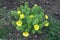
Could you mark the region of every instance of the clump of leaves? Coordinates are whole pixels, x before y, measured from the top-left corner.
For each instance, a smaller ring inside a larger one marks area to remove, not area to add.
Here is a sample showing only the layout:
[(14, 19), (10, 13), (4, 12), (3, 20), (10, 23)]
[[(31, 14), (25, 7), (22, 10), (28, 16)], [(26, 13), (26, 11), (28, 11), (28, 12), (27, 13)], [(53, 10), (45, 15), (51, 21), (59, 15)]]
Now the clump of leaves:
[(49, 25), (48, 18), (48, 14), (47, 16), (46, 14), (44, 18), (44, 10), (40, 7), (42, 6), (37, 6), (37, 4), (35, 4), (31, 9), (29, 6), (27, 1), (23, 7), (21, 4), (20, 8), (17, 8), (17, 11), (11, 11), (11, 15), (13, 20), (12, 23), (13, 27), (14, 25), (18, 31), (22, 32), (22, 35), (26, 37), (28, 37), (30, 33), (35, 34), (36, 33), (40, 33), (42, 28), (43, 27), (47, 26), (46, 27)]
[(49, 40), (60, 40), (60, 21), (56, 19), (51, 15), (49, 17), (49, 22), (50, 24), (48, 28), (50, 29), (46, 31), (48, 32), (47, 35), (48, 35), (47, 38)]
[(6, 38), (8, 36), (9, 32), (9, 29), (10, 31), (9, 27), (4, 27), (6, 28), (1, 28), (0, 31), (0, 38)]
[(1, 9), (0, 10), (0, 38), (2, 38), (2, 39), (7, 37), (10, 31), (11, 31), (9, 27), (10, 19), (9, 21), (10, 17), (9, 19), (8, 16), (7, 12), (8, 14), (7, 10)]

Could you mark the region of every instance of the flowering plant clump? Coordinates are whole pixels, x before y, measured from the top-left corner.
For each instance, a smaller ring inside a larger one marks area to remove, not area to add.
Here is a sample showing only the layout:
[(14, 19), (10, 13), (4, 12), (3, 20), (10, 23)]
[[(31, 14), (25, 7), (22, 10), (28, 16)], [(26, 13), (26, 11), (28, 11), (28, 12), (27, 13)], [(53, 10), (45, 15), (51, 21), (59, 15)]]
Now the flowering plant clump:
[(49, 25), (48, 19), (48, 15), (45, 15), (44, 17), (44, 11), (39, 5), (38, 7), (36, 3), (31, 9), (28, 5), (28, 2), (26, 2), (24, 6), (20, 6), (20, 8), (17, 8), (17, 11), (11, 11), (12, 19), (13, 17), (12, 25), (15, 26), (18, 31), (22, 32), (22, 34), (24, 37), (28, 37), (30, 34), (30, 33), (34, 34), (35, 33), (40, 33), (42, 31), (39, 31), (43, 28), (41, 27), (48, 27)]

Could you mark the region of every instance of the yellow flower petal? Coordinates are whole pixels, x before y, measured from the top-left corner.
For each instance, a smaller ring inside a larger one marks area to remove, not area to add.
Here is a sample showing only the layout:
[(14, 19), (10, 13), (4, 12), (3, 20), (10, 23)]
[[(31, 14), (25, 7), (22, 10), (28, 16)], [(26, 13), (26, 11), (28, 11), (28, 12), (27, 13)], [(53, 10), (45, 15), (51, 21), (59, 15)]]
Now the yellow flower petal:
[(37, 23), (35, 26), (34, 24), (34, 28), (36, 31), (39, 30), (39, 25)]
[(45, 19), (48, 19), (48, 15), (45, 15)]
[(37, 6), (37, 4), (33, 5), (36, 6)]
[(46, 21), (44, 25), (47, 26), (49, 26), (49, 22)]
[(28, 37), (29, 35), (29, 33), (27, 32), (23, 32), (23, 36), (25, 37)]
[(16, 24), (18, 26), (22, 26), (22, 21), (17, 21)]
[(33, 18), (33, 15), (28, 16), (31, 18)]
[(19, 16), (21, 13), (21, 11), (18, 10), (17, 13)]
[(22, 19), (25, 17), (24, 14), (21, 14), (20, 17)]

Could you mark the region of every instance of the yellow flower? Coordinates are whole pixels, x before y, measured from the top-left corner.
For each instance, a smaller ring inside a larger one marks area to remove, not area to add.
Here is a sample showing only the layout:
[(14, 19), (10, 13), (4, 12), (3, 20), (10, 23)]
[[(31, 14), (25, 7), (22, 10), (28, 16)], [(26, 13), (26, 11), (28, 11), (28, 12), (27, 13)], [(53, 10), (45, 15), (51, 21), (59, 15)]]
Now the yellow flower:
[(19, 11), (18, 9), (17, 14), (20, 15), (21, 13), (20, 9)]
[(36, 31), (39, 30), (39, 25), (37, 23), (35, 26), (34, 24), (34, 28)]
[(28, 16), (31, 18), (33, 18), (33, 15)]
[(23, 36), (25, 37), (28, 37), (29, 35), (29, 33), (27, 32), (23, 32)]
[(48, 19), (48, 15), (45, 15), (45, 19)]
[(22, 21), (17, 21), (16, 24), (18, 26), (22, 26)]
[(47, 20), (44, 25), (47, 26), (49, 26), (49, 22)]
[(25, 17), (24, 14), (21, 14), (20, 17), (22, 19)]
[(37, 6), (37, 4), (33, 5), (36, 6)]

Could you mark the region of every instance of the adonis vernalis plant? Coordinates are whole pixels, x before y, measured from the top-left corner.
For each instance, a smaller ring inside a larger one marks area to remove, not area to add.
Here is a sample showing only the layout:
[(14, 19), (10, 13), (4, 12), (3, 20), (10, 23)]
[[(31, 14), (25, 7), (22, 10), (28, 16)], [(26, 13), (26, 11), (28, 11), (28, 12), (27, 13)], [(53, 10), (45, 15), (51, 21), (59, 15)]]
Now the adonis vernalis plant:
[(49, 25), (48, 19), (48, 15), (44, 15), (44, 10), (40, 7), (42, 6), (38, 6), (36, 3), (31, 9), (29, 6), (27, 1), (24, 6), (21, 5), (18, 9), (17, 7), (17, 11), (11, 11), (11, 15), (13, 19), (12, 24), (12, 25), (16, 27), (17, 30), (21, 32), (24, 37), (28, 37), (30, 34), (30, 33), (34, 34), (35, 33), (40, 33), (40, 30), (44, 27), (48, 27)]

